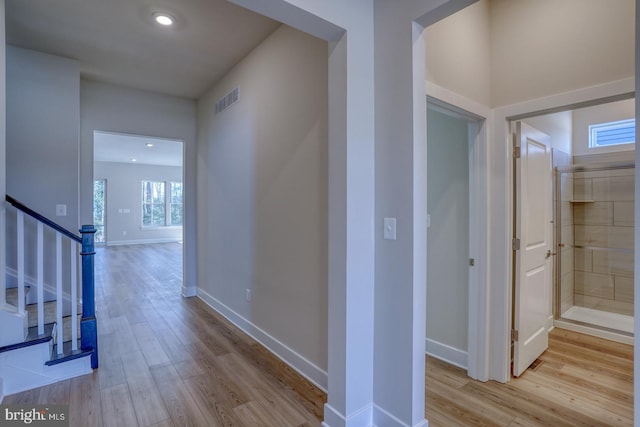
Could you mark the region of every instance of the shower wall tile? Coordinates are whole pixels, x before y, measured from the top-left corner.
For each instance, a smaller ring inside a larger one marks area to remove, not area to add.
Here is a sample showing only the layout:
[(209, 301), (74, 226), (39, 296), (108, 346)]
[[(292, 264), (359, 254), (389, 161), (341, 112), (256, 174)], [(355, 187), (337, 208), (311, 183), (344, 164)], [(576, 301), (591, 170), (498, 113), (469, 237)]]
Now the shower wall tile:
[(593, 200), (592, 178), (575, 178), (574, 176), (573, 183), (574, 181), (573, 196), (573, 200)]
[(574, 203), (573, 210), (574, 220), (573, 218), (574, 224), (581, 225), (614, 225), (614, 215), (613, 202), (595, 202), (593, 203)]
[(593, 226), (585, 225), (574, 225), (575, 237), (575, 245), (580, 246), (591, 246), (607, 248), (634, 249), (634, 231), (632, 227)]
[(574, 275), (572, 272), (565, 275), (561, 277), (561, 313), (563, 313), (575, 305), (574, 296)]
[(634, 257), (633, 253), (612, 252), (602, 251), (594, 251), (593, 256), (593, 271), (598, 273), (609, 274), (613, 274), (617, 276), (633, 277), (634, 269)]
[(634, 282), (633, 278), (619, 276), (615, 276), (615, 300), (620, 301), (624, 301), (632, 303), (634, 302)]
[(574, 251), (574, 269), (585, 272), (589, 272), (593, 271), (593, 250), (577, 248)]
[(575, 293), (589, 296), (600, 297), (610, 299), (614, 299), (614, 276), (594, 273), (576, 271), (574, 284), (575, 288)]
[(634, 176), (617, 176), (619, 177), (601, 178), (593, 178), (592, 189), (592, 195), (594, 200), (603, 201), (634, 201)]
[(634, 202), (628, 201), (618, 201), (613, 203), (614, 221), (614, 226), (628, 226), (633, 227), (635, 222), (634, 219)]

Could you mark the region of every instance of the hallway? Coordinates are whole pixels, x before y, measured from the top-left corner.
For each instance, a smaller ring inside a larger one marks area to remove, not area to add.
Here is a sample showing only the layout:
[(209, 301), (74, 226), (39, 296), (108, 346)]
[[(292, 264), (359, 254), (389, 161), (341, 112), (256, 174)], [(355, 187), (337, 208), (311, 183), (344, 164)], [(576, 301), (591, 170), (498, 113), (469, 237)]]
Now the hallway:
[(166, 244), (106, 247), (96, 249), (96, 308), (99, 330), (100, 368), (92, 374), (6, 397), (2, 404), (40, 403), (45, 404), (69, 404), (71, 426), (199, 426), (319, 426), (326, 395), (274, 357), (261, 346), (216, 314), (197, 298), (181, 298), (180, 291), (182, 280), (182, 245), (175, 243)]

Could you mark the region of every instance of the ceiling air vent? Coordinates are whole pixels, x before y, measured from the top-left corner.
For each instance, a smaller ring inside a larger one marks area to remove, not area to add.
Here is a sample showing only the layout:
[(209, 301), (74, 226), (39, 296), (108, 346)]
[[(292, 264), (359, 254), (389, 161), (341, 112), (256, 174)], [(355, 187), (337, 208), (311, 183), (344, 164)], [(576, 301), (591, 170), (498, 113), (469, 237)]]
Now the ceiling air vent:
[(237, 86), (224, 96), (217, 101), (215, 105), (215, 110), (216, 114), (220, 113), (227, 109), (237, 102), (238, 102), (239, 98), (239, 89)]

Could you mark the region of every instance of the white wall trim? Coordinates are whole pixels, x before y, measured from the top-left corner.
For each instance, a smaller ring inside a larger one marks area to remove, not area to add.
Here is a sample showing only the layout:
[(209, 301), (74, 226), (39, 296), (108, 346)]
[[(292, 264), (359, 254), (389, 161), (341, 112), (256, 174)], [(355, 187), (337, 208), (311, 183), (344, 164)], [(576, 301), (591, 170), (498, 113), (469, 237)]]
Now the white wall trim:
[(424, 419), (418, 423), (412, 426), (403, 422), (388, 412), (378, 406), (379, 405), (374, 405), (373, 412), (373, 426), (388, 427), (428, 427), (428, 421)]
[(425, 80), (426, 91), (426, 95), (446, 103), (464, 110), (469, 113), (476, 116), (475, 119), (485, 119), (491, 117), (491, 111), (490, 107), (481, 104), (473, 100), (427, 80)]
[(468, 366), (468, 353), (464, 351), (428, 338), (426, 340), (426, 352), (428, 355), (458, 367), (467, 370)]
[(181, 295), (184, 297), (192, 297), (197, 296), (198, 291), (198, 287), (196, 286), (185, 286), (183, 285), (181, 289)]
[(347, 418), (341, 414), (330, 405), (325, 403), (324, 420), (322, 423), (322, 427), (372, 427), (374, 407), (374, 405), (370, 404), (365, 406)]
[(108, 241), (105, 246), (117, 246), (130, 245), (147, 244), (168, 243), (181, 242), (183, 238), (158, 238), (154, 239), (142, 239), (130, 240)]
[(513, 222), (513, 183), (512, 152), (508, 148), (509, 133), (508, 122), (516, 118), (531, 117), (541, 112), (564, 111), (580, 106), (584, 106), (595, 101), (626, 95), (635, 91), (635, 77), (616, 81), (501, 107), (493, 110), (491, 146), (493, 176), (490, 178), (492, 217), (501, 223), (501, 227), (492, 230), (497, 242), (491, 251), (493, 259), (490, 264), (491, 270), (490, 278), (492, 299), (490, 325), (491, 334), (489, 344), (493, 350), (489, 367), (489, 379), (505, 382), (510, 381), (510, 345), (509, 332), (511, 328), (512, 298), (512, 268), (511, 233)]
[(315, 385), (326, 392), (327, 390), (328, 376), (327, 372), (323, 370), (266, 332), (202, 289), (197, 289), (197, 296), (208, 305), (254, 339), (264, 346), (275, 355), (293, 368)]
[(1, 404), (4, 398), (4, 390), (3, 379), (4, 378), (0, 377), (0, 404)]

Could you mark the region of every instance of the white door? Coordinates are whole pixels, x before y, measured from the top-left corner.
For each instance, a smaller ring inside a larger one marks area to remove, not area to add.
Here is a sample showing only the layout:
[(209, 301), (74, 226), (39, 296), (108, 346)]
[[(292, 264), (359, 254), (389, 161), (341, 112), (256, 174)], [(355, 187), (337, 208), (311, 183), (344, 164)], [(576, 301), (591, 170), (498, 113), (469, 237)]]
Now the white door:
[(550, 308), (551, 275), (552, 264), (550, 258), (552, 246), (551, 218), (552, 200), (552, 178), (550, 137), (520, 121), (513, 124), (514, 140), (517, 154), (519, 146), (520, 156), (515, 162), (515, 237), (520, 242), (515, 241), (515, 280), (514, 319), (514, 354), (513, 373), (515, 377), (522, 374), (548, 346), (548, 333), (547, 324)]

